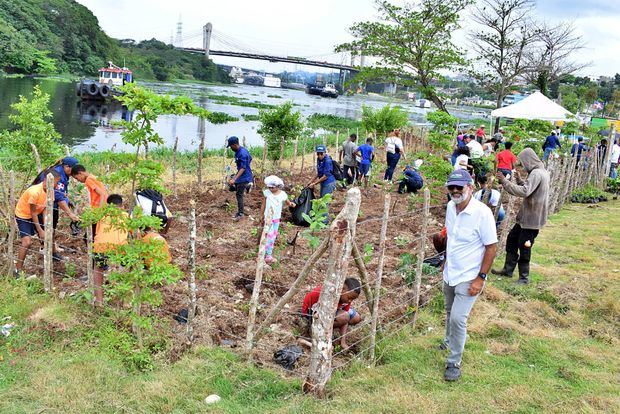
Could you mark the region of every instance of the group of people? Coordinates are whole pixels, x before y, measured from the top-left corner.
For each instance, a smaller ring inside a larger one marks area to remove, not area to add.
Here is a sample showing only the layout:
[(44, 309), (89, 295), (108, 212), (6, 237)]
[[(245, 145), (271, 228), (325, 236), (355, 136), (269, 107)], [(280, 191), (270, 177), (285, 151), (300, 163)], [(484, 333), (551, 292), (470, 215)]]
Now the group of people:
[[(69, 199), (69, 177), (85, 185), (89, 194), (89, 205), (91, 209), (103, 208), (106, 204), (122, 210), (123, 198), (118, 194), (108, 194), (105, 185), (95, 176), (87, 172), (86, 168), (73, 157), (64, 157), (38, 175), (31, 184), (21, 195), (16, 205), (14, 213), (20, 240), (20, 246), (15, 267), (15, 278), (21, 275), (28, 252), (32, 251), (33, 237), (37, 235), (41, 241), (45, 239), (45, 226), (51, 225), (54, 231), (53, 238), (55, 238), (61, 209), (70, 218), (72, 230), (76, 228), (78, 233), (80, 217), (74, 212), (73, 205)], [(111, 219), (107, 216), (92, 225), (94, 268), (93, 276), (95, 305), (103, 306), (103, 272), (108, 269), (108, 257), (113, 249), (128, 242), (129, 233)], [(154, 249), (165, 252), (169, 263), (171, 258), (167, 241), (152, 228), (145, 227), (132, 237), (141, 237), (145, 242), (154, 244)], [(140, 203), (140, 197), (136, 196), (138, 203), (142, 208), (145, 214), (158, 216), (162, 223), (162, 233), (169, 227), (170, 212), (162, 214), (153, 213), (152, 205), (144, 205)], [(48, 191), (54, 191), (52, 223), (46, 223), (44, 218)], [(53, 242), (52, 257), (55, 262), (64, 260), (60, 253), (61, 248)], [(46, 179), (50, 173), (54, 179), (54, 189), (48, 189)], [(144, 261), (147, 268), (152, 264), (154, 258), (145, 256)], [(128, 216), (128, 212), (122, 212), (123, 215)]]

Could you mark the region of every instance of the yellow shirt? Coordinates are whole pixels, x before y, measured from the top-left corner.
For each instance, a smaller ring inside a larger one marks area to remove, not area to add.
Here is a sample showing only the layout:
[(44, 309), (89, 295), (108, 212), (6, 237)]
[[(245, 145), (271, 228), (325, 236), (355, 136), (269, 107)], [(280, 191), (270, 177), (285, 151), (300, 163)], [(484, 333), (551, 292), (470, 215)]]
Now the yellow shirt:
[(43, 188), (43, 182), (29, 187), (21, 196), (15, 208), (15, 215), (20, 218), (28, 220), (32, 218), (30, 206), (33, 203), (36, 207), (36, 215), (40, 214), (46, 209), (46, 192)]
[[(159, 242), (158, 244), (161, 244), (161, 249), (166, 252), (167, 258), (167, 263), (171, 263), (171, 255), (169, 250), (169, 246), (166, 240), (159, 234), (155, 232), (149, 232), (143, 236), (142, 240), (148, 244), (152, 240)], [(147, 256), (144, 260), (146, 267), (149, 268), (153, 262), (153, 258)]]
[[(105, 253), (107, 252), (116, 246), (127, 244), (128, 232), (125, 230), (112, 225), (112, 221), (110, 217), (105, 217), (97, 223), (93, 247), (93, 253)], [(129, 215), (125, 212), (123, 212), (124, 217)]]

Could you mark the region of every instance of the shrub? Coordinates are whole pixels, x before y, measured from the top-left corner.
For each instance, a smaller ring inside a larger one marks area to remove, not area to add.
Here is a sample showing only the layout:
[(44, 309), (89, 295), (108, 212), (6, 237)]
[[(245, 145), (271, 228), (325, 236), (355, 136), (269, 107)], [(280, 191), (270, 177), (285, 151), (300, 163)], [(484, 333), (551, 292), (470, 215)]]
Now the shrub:
[(362, 125), (364, 129), (370, 132), (374, 132), (379, 136), (384, 136), (389, 132), (395, 129), (400, 128), (407, 124), (409, 115), (398, 107), (387, 105), (380, 109), (376, 110), (369, 106), (363, 105), (362, 108)]
[(426, 116), (427, 121), (433, 123), (435, 131), (445, 131), (449, 133), (454, 130), (457, 123), (457, 118), (443, 111), (432, 111), (434, 112), (429, 112)]
[(287, 102), (272, 109), (264, 110), (259, 110), (259, 120), (261, 125), (257, 132), (261, 134), (267, 145), (269, 158), (273, 160), (278, 159), (280, 154), (280, 148), (282, 140), (286, 143), (291, 141), (300, 135), (303, 131), (304, 125), (299, 112), (292, 112), (292, 102)]

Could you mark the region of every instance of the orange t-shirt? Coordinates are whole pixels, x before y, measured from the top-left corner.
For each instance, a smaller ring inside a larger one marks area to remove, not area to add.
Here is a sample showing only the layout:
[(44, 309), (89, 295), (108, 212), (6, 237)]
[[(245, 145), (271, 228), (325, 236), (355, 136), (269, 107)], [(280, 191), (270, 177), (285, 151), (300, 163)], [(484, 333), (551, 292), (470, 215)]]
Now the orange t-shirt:
[[(161, 243), (161, 247), (165, 252), (167, 256), (167, 263), (170, 263), (172, 258), (169, 250), (169, 246), (167, 242), (164, 237), (159, 234), (155, 232), (149, 232), (143, 236), (142, 240), (147, 243), (150, 243), (151, 239)], [(147, 268), (153, 263), (153, 258), (146, 257), (144, 261)]]
[(32, 204), (36, 205), (36, 215), (40, 214), (46, 209), (46, 192), (43, 188), (43, 182), (29, 187), (21, 196), (15, 208), (15, 215), (20, 218), (28, 220), (32, 218), (30, 206)]
[(89, 175), (85, 181), (85, 185), (89, 191), (90, 199), (90, 203), (91, 207), (95, 208), (100, 206), (102, 196), (99, 195), (94, 189), (98, 188), (103, 192), (103, 196), (104, 200), (107, 199), (107, 193), (104, 185), (93, 175)]
[[(105, 217), (97, 223), (95, 236), (93, 246), (93, 253), (104, 253), (119, 245), (123, 245), (127, 243), (128, 233), (126, 230), (113, 226), (112, 221), (110, 217)], [(127, 212), (123, 212), (123, 215), (128, 216)]]

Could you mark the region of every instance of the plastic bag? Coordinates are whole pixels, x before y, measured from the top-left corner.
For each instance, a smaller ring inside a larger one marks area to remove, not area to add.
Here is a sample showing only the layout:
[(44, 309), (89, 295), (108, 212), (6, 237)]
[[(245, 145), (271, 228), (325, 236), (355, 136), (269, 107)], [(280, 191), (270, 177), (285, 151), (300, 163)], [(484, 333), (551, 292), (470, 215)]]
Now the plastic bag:
[(294, 366), (297, 361), (303, 354), (303, 350), (301, 347), (294, 345), (288, 345), (274, 353), (274, 361), (278, 364), (284, 367), (285, 369), (290, 370), (294, 369)]
[(293, 201), (297, 207), (291, 208), (292, 214), (293, 223), (300, 226), (309, 226), (309, 223), (304, 219), (303, 214), (309, 214), (312, 208), (312, 201), (315, 197), (311, 188), (304, 188), (301, 192), (299, 196)]

